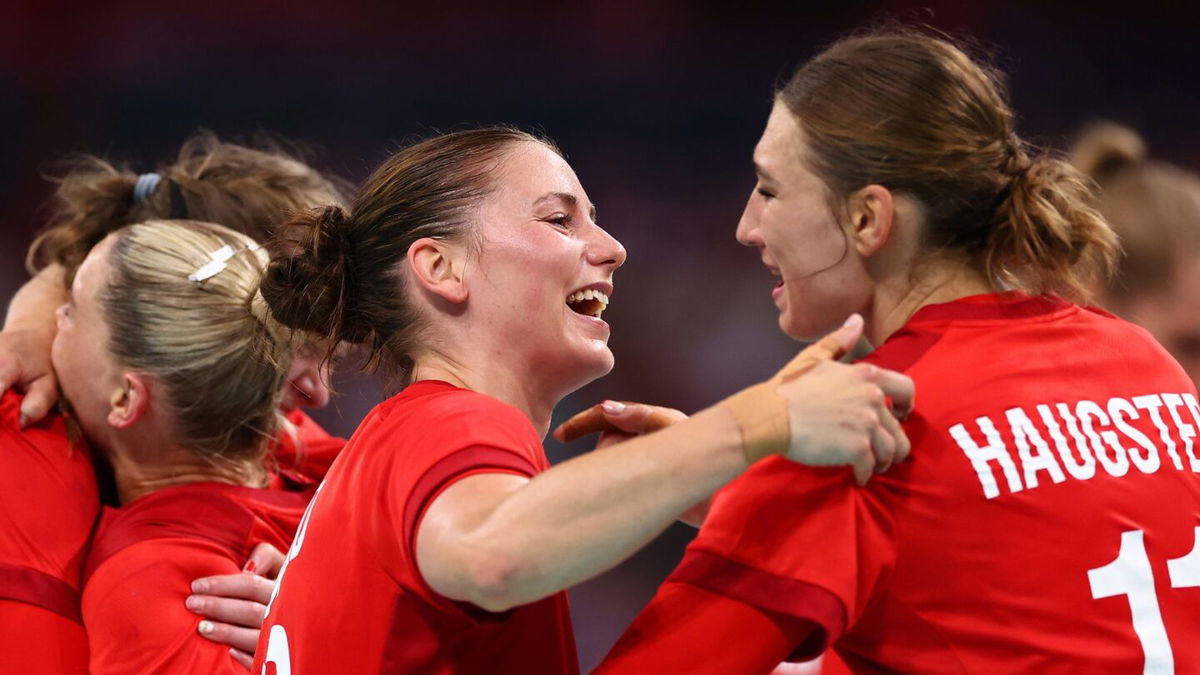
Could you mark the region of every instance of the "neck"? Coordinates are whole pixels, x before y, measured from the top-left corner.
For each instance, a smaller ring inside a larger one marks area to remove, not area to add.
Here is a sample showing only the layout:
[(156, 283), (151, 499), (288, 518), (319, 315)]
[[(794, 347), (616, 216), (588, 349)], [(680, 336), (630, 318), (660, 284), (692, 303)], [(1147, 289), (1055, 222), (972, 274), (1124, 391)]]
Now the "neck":
[(487, 350), (471, 351), (465, 358), (456, 358), (440, 353), (425, 353), (414, 360), (413, 380), (442, 380), (459, 387), (490, 396), (517, 408), (529, 419), (540, 436), (544, 437), (548, 432), (553, 408), (563, 396), (545, 392), (545, 387), (538, 387), (537, 379), (518, 376), (518, 370), (493, 357), (493, 352)]
[(106, 454), (112, 467), (119, 500), (123, 505), (164, 488), (200, 482), (216, 482), (251, 487), (266, 486), (266, 472), (258, 462), (250, 462), (215, 464), (181, 446), (168, 444), (137, 444), (126, 442), (113, 444)]
[(875, 296), (865, 330), (865, 335), (872, 344), (879, 345), (893, 333), (901, 328), (918, 310), (928, 305), (949, 302), (966, 296), (989, 293), (994, 290), (983, 275), (961, 262), (939, 262), (923, 263), (920, 276), (911, 275), (906, 271), (898, 275), (889, 282), (881, 283)]

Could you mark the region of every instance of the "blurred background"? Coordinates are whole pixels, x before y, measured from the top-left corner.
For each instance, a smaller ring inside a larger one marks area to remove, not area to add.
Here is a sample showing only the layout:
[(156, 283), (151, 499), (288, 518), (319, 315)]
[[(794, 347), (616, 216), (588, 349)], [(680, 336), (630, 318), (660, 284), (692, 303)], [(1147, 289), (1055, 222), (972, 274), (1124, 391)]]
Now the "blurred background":
[[(922, 22), (978, 41), (1008, 75), (1022, 135), (1048, 147), (1065, 148), (1078, 125), (1103, 116), (1141, 130), (1154, 155), (1190, 168), (1200, 167), (1200, 45), (1196, 33), (1198, 10), (1160, 9), (1146, 3), (940, 2), (737, 3), (657, 2), (514, 3), (504, 8), (473, 2), (407, 4), (343, 0), (335, 5), (211, 0), (201, 3), (5, 1), (0, 7), (0, 296), (8, 298), (24, 279), (23, 252), (44, 219), (40, 208), (52, 189), (42, 176), (60, 159), (81, 152), (98, 154), (143, 172), (172, 157), (185, 137), (202, 128), (243, 143), (261, 132), (305, 142), (315, 166), (357, 182), (397, 147), (422, 135), (472, 124), (506, 122), (545, 132), (559, 142), (598, 208), (601, 223), (630, 250), (608, 313), (617, 370), (563, 402), (555, 420), (602, 398), (641, 399), (693, 411), (774, 371), (796, 348), (777, 331), (770, 280), (753, 251), (737, 246), (732, 233), (753, 182), (749, 156), (768, 113), (773, 83), (836, 37), (867, 22), (890, 18)], [(691, 532), (678, 525), (629, 562), (571, 592), (583, 668), (594, 666), (679, 558)], [(315, 417), (346, 436), (384, 392), (371, 378), (342, 375), (337, 403)], [(546, 448), (555, 462), (589, 449), (586, 443), (565, 447), (550, 439)]]

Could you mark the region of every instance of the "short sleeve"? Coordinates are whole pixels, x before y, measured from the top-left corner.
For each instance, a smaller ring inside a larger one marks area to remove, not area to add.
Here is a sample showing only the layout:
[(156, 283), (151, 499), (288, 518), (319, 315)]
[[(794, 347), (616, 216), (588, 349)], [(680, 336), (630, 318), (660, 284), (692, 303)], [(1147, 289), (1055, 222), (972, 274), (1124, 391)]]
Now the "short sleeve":
[(815, 657), (827, 648), (859, 617), (872, 596), (886, 581), (894, 564), (896, 544), (891, 516), (870, 490), (855, 486), (850, 469), (804, 467), (778, 457), (761, 461), (717, 494), (701, 530), (670, 577), (772, 612), (813, 622), (820, 630), (791, 657), (798, 660)]
[(245, 674), (245, 669), (230, 658), (228, 647), (205, 639), (196, 631), (201, 618), (187, 610), (184, 604), (194, 578), (239, 572), (237, 565), (215, 545), (189, 540), (156, 539), (130, 546), (105, 561), (89, 579), (83, 594), (83, 614), (90, 645), (90, 672), (94, 675), (160, 672)]

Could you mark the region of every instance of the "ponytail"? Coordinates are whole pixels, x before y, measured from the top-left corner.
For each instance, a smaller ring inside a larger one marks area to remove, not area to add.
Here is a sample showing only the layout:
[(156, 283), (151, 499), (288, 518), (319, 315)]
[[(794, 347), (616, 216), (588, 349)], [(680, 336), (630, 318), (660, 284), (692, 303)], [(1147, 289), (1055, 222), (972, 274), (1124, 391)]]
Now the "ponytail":
[(1106, 284), (1113, 274), (1119, 254), (1118, 238), (1098, 211), (1090, 205), (1091, 192), (1086, 178), (1066, 162), (1043, 154), (1031, 160), (1026, 166), (1015, 173), (999, 206), (985, 247), (984, 267), (990, 278), (999, 280), (1006, 286), (1040, 294), (1055, 294), (1072, 300), (1087, 301), (1098, 284)]

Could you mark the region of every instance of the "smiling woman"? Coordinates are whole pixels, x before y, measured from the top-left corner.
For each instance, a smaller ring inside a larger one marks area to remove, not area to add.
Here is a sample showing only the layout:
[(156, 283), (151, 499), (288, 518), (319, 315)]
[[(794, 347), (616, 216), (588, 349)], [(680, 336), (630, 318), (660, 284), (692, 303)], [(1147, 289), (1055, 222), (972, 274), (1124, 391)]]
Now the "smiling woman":
[[(256, 654), (255, 673), (269, 663), (278, 672), (409, 672), (570, 673), (578, 671), (564, 589), (606, 570), (637, 550), (693, 505), (768, 453), (817, 464), (855, 464), (866, 477), (877, 458), (883, 467), (906, 454), (907, 442), (883, 404), (889, 395), (903, 408), (912, 397), (908, 380), (888, 371), (821, 362), (804, 376), (764, 383), (662, 431), (550, 467), (541, 446), (554, 406), (567, 394), (613, 369), (603, 311), (613, 293), (613, 274), (626, 259), (624, 247), (597, 224), (593, 204), (560, 152), (546, 141), (509, 128), (488, 128), (433, 137), (399, 152), (368, 178), (348, 213), (335, 207), (316, 210), (284, 227), (262, 288), (276, 318), (292, 327), (371, 346), (376, 361), (393, 370), (406, 388), (371, 411), (320, 488), (286, 563)], [(862, 322), (855, 320), (828, 341), (835, 349), (856, 341)]]

